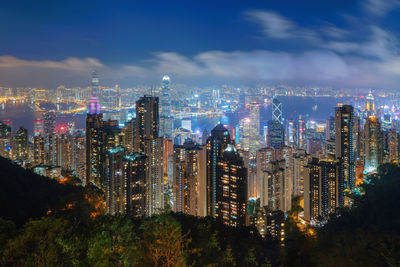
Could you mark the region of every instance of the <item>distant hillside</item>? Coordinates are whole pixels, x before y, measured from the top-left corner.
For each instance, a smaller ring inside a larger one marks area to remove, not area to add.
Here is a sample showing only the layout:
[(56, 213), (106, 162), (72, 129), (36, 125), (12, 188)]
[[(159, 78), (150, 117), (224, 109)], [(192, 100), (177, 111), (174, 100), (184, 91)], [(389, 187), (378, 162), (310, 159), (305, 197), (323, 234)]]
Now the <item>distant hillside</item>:
[(0, 217), (12, 221), (18, 225), (22, 225), (26, 221), (31, 218), (36, 219), (41, 217), (46, 214), (49, 210), (54, 210), (63, 207), (68, 199), (75, 198), (79, 198), (83, 196), (83, 188), (70, 185), (66, 185), (60, 184), (56, 181), (36, 174), (19, 166), (14, 164), (7, 159), (0, 157)]

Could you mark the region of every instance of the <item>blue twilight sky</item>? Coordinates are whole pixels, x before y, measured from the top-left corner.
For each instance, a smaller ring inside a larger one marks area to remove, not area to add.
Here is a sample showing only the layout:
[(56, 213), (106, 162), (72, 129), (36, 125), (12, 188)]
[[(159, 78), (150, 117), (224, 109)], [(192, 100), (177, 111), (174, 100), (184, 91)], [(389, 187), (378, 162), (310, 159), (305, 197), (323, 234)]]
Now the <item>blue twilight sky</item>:
[(63, 84), (69, 86), (86, 86), (92, 69), (97, 69), (101, 75), (102, 83), (109, 85), (119, 83), (123, 86), (134, 86), (138, 84), (157, 84), (164, 73), (171, 75), (174, 82), (195, 85), (229, 84), (254, 86), (260, 84), (271, 84), (282, 83), (296, 85), (314, 85), (340, 87), (397, 88), (400, 83), (400, 56), (399, 52), (400, 14), (400, 0), (334, 0), (330, 1), (300, 0), (255, 0), (151, 1), (91, 1), (27, 0), (13, 1), (3, 0), (0, 6), (0, 86), (24, 86), (53, 87)]

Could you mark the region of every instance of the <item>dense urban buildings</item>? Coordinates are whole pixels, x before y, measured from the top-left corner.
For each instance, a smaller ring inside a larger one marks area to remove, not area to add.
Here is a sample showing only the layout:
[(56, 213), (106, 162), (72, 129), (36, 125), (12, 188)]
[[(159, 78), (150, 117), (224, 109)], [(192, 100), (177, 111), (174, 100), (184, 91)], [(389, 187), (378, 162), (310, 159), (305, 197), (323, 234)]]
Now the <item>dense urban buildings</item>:
[[(12, 120), (3, 120), (0, 124), (0, 154), (42, 175), (61, 180), (70, 177), (78, 178), (82, 185), (94, 185), (104, 192), (107, 214), (129, 214), (136, 217), (151, 216), (167, 209), (195, 216), (211, 216), (230, 226), (254, 225), (263, 236), (273, 238), (284, 238), (283, 219), (292, 209), (293, 199), (301, 198), (301, 219), (305, 224), (319, 225), (339, 208), (352, 205), (352, 193), (357, 192), (357, 186), (367, 174), (376, 172), (378, 167), (385, 162), (398, 162), (400, 157), (399, 140), (400, 124), (393, 109), (378, 105), (371, 91), (357, 103), (341, 104), (330, 107), (330, 115), (326, 119), (314, 120), (303, 114), (288, 114), (289, 119), (284, 116), (282, 109), (285, 96), (278, 91), (257, 93), (242, 91), (238, 95), (230, 94), (230, 90), (216, 89), (208, 91), (195, 90), (184, 98), (177, 94), (169, 76), (162, 76), (159, 88), (139, 89), (129, 106), (125, 101), (127, 90), (117, 85), (111, 88), (99, 86), (99, 73), (93, 71), (91, 83), (85, 94), (63, 87), (57, 88), (57, 97), (53, 100), (55, 109), (44, 110), (41, 116), (32, 121), (32, 132), (24, 127), (14, 128)], [(60, 110), (61, 105), (60, 98), (77, 99), (78, 95), (87, 102), (85, 111), (80, 107), (71, 112), (78, 114), (85, 113), (84, 128), (72, 120), (65, 122), (65, 112)], [(43, 89), (33, 91), (36, 99), (52, 99)], [(221, 122), (199, 123), (205, 119), (215, 117)]]

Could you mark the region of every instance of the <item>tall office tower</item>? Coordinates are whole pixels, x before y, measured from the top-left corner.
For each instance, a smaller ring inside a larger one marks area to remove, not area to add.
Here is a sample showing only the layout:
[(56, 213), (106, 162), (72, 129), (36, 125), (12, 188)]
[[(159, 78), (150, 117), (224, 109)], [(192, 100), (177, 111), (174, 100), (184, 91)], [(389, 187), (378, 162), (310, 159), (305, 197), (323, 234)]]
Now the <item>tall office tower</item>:
[(308, 163), (309, 157), (304, 150), (296, 150), (293, 154), (293, 195), (296, 196), (303, 196), (304, 194), (304, 183), (305, 171), (305, 167)]
[(296, 123), (292, 120), (288, 120), (286, 123), (286, 130), (285, 141), (285, 145), (293, 147), (296, 147), (297, 141), (297, 132), (295, 124)]
[(298, 136), (297, 143), (297, 148), (300, 149), (304, 149), (306, 148), (306, 144), (305, 139), (306, 141), (305, 134), (305, 124), (304, 119), (303, 121), (300, 114), (299, 116), (297, 128), (297, 138)]
[(273, 121), (269, 121), (268, 124), (268, 138), (269, 144), (267, 144), (271, 147), (276, 148), (283, 146), (284, 146), (285, 142), (284, 128), (280, 122), (275, 120)]
[(43, 136), (39, 135), (38, 136), (34, 136), (33, 143), (33, 163), (36, 167), (36, 165), (41, 165), (45, 164), (45, 140)]
[(354, 108), (350, 105), (343, 105), (343, 106), (335, 108), (335, 126), (336, 132), (335, 136), (336, 148), (336, 158), (340, 159), (343, 165), (344, 177), (345, 189), (353, 190), (355, 185), (355, 161), (353, 136), (354, 132), (353, 130), (354, 120)]
[(272, 121), (277, 121), (282, 124), (283, 120), (282, 113), (282, 103), (276, 98), (275, 97), (272, 101)]
[(393, 129), (389, 131), (388, 136), (388, 142), (389, 158), (389, 162), (391, 163), (395, 163), (399, 162), (399, 135), (395, 129)]
[(219, 178), (217, 175), (217, 165), (222, 156), (223, 152), (231, 142), (231, 139), (228, 131), (223, 125), (219, 123), (211, 132), (211, 136), (207, 140), (207, 197), (207, 215), (214, 217), (216, 216), (217, 202), (216, 196), (217, 194), (217, 185)]
[(250, 158), (255, 158), (257, 149), (259, 149), (261, 145), (260, 142), (261, 138), (260, 137), (260, 107), (258, 103), (256, 102), (252, 102), (248, 104), (249, 108), (249, 112), (250, 118), (249, 127), (250, 125), (249, 132), (249, 148)]
[(281, 147), (281, 148), (273, 150), (271, 161), (267, 163), (260, 162), (263, 166), (259, 173), (260, 181), (260, 206), (266, 206), (271, 210), (280, 210), (285, 212), (291, 209), (291, 200), (293, 189), (293, 155), (292, 148), (288, 147)]
[(34, 136), (37, 136), (42, 135), (43, 137), (44, 131), (44, 123), (43, 119), (39, 118), (38, 119), (34, 121)]
[(326, 133), (326, 140), (331, 140), (335, 139), (335, 119), (334, 117), (330, 117), (326, 122), (325, 135)]
[(159, 131), (159, 114), (158, 97), (144, 96), (139, 99), (136, 103), (135, 137), (134, 140), (134, 151), (143, 154), (147, 156), (147, 172), (146, 176), (147, 192), (148, 201), (147, 202), (148, 207), (147, 208), (148, 215), (152, 215), (158, 212), (164, 208), (164, 195), (163, 172), (163, 139), (158, 137)]
[(103, 128), (103, 116), (100, 110), (100, 106), (99, 101), (96, 95), (98, 89), (98, 85), (99, 81), (96, 72), (92, 72), (92, 95), (89, 101), (88, 111), (86, 119), (86, 177), (85, 184), (91, 183), (99, 187), (104, 187), (104, 181), (102, 180), (104, 175), (104, 167), (103, 163), (104, 159), (104, 151)]
[(11, 144), (12, 140), (11, 141), (12, 135), (11, 130), (11, 126), (3, 121), (4, 122), (0, 122), (0, 156), (7, 158), (11, 158), (12, 146)]
[(171, 103), (170, 88), (170, 77), (166, 75), (162, 77), (162, 84), (160, 102), (160, 136), (162, 137), (164, 136), (172, 138), (173, 136), (173, 118), (171, 114), (172, 107)]
[(176, 212), (180, 212), (195, 216), (199, 216), (200, 202), (200, 181), (201, 177), (199, 176), (200, 160), (200, 152), (202, 149), (198, 144), (194, 143), (191, 139), (187, 139), (183, 145), (174, 145), (174, 176), (173, 187), (174, 205), (173, 210)]
[(159, 123), (158, 97), (147, 96), (145, 95), (139, 99), (136, 103), (136, 109), (135, 132), (134, 147), (134, 151), (141, 153), (144, 153), (146, 149), (145, 146), (147, 141), (156, 139), (159, 135), (158, 134), (159, 128), (158, 121)]
[(216, 165), (216, 191), (215, 197), (216, 203), (215, 214), (215, 218), (226, 225), (233, 226), (246, 226), (247, 202), (247, 171), (241, 158), (233, 145), (228, 145), (223, 152)]
[(21, 126), (17, 132), (15, 133), (14, 137), (15, 149), (14, 147), (15, 158), (16, 160), (25, 161), (27, 158), (29, 153), (28, 148), (28, 130)]
[(355, 159), (356, 162), (359, 158), (359, 153), (361, 142), (361, 124), (360, 117), (355, 115), (354, 117), (353, 132), (353, 151)]
[(137, 217), (141, 217), (147, 215), (147, 186), (146, 181), (147, 159), (145, 155), (135, 152), (124, 156), (124, 163), (123, 170), (124, 180), (126, 181), (127, 191), (127, 201), (126, 210), (128, 214)]
[(56, 133), (55, 129), (56, 125), (56, 112), (54, 111), (49, 111), (43, 114), (44, 135), (45, 139), (45, 145), (46, 159), (45, 164), (52, 166), (57, 166), (57, 156), (58, 142)]
[(370, 116), (367, 120), (362, 134), (362, 138), (364, 157), (364, 172), (368, 173), (376, 171), (379, 165), (383, 163), (383, 144), (382, 133), (380, 127), (380, 123), (378, 119), (374, 116)]
[(128, 153), (132, 153), (133, 151), (134, 138), (135, 124), (135, 119), (131, 119), (131, 120), (127, 122), (125, 126), (122, 130), (123, 137), (122, 144), (123, 142), (123, 147), (126, 149)]
[(373, 96), (371, 91), (370, 91), (366, 98), (367, 102), (366, 103), (366, 108), (367, 116), (370, 116), (375, 115), (375, 109), (374, 96)]
[(304, 183), (304, 218), (310, 222), (316, 222), (320, 221), (320, 218), (327, 219), (327, 216), (338, 208), (343, 207), (344, 203), (344, 198), (343, 191), (344, 193), (343, 179), (340, 160), (320, 160), (313, 158), (306, 168), (306, 173)]
[(107, 150), (105, 160), (105, 169), (106, 177), (105, 181), (106, 209), (107, 214), (113, 215), (118, 213), (122, 214), (126, 213), (127, 195), (127, 186), (125, 178), (123, 172), (124, 167), (124, 163), (123, 159), (125, 154), (125, 151), (123, 147), (118, 147), (111, 149)]

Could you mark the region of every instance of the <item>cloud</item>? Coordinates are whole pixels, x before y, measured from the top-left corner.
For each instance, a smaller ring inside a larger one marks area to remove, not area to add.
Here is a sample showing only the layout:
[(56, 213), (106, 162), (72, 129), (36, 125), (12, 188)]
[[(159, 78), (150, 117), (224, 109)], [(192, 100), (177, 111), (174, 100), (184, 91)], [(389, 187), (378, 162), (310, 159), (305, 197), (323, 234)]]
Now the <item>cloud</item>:
[(311, 30), (299, 27), (294, 22), (287, 18), (275, 12), (270, 11), (258, 10), (251, 10), (244, 13), (245, 17), (249, 20), (259, 24), (262, 28), (264, 35), (271, 38), (281, 39), (300, 38), (304, 39), (315, 40), (317, 36), (315, 32)]
[(394, 9), (400, 6), (400, 1), (396, 0), (365, 0), (363, 5), (364, 9), (369, 13), (376, 16), (383, 16), (385, 15)]
[(393, 35), (386, 31), (376, 26), (372, 26), (370, 29), (371, 34), (369, 39), (363, 42), (339, 41), (333, 41), (325, 43), (322, 47), (341, 53), (351, 53), (356, 55), (365, 56), (371, 57), (379, 59), (387, 59), (397, 55), (399, 46), (398, 41)]
[(52, 61), (48, 60), (40, 61), (32, 61), (19, 59), (15, 57), (9, 56), (0, 56), (0, 68), (11, 68), (30, 67), (43, 68), (60, 69), (78, 71), (95, 68), (104, 67), (104, 66), (99, 60), (92, 58), (87, 58), (81, 59), (74, 57), (70, 57), (64, 60), (60, 61)]

